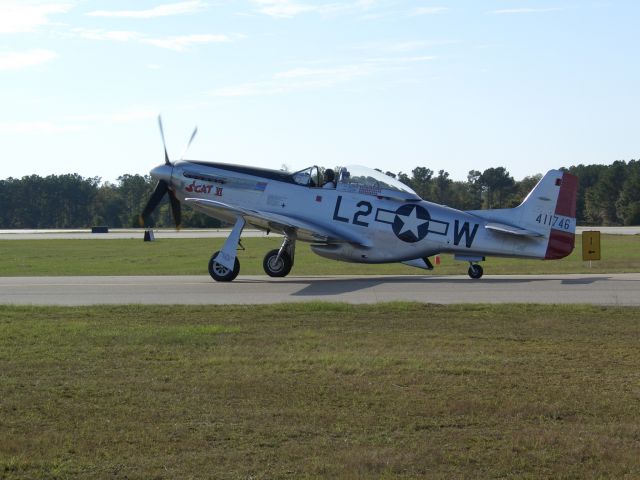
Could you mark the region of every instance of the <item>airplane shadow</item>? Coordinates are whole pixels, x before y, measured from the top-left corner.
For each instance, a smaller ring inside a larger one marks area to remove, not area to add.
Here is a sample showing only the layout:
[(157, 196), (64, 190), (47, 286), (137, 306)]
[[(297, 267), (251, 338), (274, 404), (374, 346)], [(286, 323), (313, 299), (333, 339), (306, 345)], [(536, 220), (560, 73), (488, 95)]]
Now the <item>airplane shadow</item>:
[[(474, 280), (467, 277), (435, 276), (377, 276), (357, 278), (349, 277), (345, 278), (301, 277), (293, 277), (277, 280), (278, 283), (292, 285), (300, 285), (300, 290), (291, 294), (293, 296), (331, 296), (349, 293), (372, 288), (382, 284), (422, 284), (426, 285), (447, 283), (454, 284), (455, 288), (463, 288), (468, 285), (471, 289), (475, 285), (506, 285), (558, 281), (565, 285), (587, 285), (602, 281), (607, 281), (611, 277), (588, 277), (567, 279), (557, 276), (549, 276), (542, 278), (484, 278), (480, 280)], [(266, 279), (237, 280), (236, 283), (272, 283), (275, 279), (265, 278)]]
[(601, 277), (578, 278), (572, 279), (563, 279), (560, 283), (567, 285), (585, 285), (595, 283), (597, 282), (610, 280), (611, 277), (606, 277)]

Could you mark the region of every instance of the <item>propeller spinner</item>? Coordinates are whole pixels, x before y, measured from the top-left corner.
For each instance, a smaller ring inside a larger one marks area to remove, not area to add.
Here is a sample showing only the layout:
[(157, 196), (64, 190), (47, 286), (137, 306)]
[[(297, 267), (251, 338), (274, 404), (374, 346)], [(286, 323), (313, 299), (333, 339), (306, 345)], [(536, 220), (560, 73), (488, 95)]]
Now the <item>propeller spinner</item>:
[[(158, 122), (165, 155), (165, 164), (156, 167), (150, 171), (151, 176), (159, 180), (153, 192), (139, 218), (140, 227), (144, 227), (148, 225), (149, 216), (151, 215), (165, 195), (168, 193), (173, 217), (177, 229), (181, 228), (181, 205), (170, 185), (173, 167), (168, 155), (164, 134), (161, 116), (158, 116)], [(181, 159), (183, 158), (197, 132), (197, 126), (193, 132), (182, 154)]]

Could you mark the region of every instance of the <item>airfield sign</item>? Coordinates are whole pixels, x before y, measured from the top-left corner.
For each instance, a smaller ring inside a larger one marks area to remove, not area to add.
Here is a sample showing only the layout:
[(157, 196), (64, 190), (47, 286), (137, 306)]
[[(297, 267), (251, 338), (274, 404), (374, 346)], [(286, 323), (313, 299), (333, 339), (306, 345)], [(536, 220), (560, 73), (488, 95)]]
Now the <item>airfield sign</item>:
[(582, 256), (584, 261), (601, 260), (600, 231), (584, 231), (582, 234)]

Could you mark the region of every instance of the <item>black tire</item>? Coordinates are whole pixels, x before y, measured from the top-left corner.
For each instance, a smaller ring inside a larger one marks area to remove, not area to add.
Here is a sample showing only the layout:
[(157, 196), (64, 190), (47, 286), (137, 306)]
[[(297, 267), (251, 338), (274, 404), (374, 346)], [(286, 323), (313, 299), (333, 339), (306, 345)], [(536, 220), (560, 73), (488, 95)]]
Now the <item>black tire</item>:
[(215, 261), (216, 258), (220, 252), (216, 251), (212, 256), (210, 260), (209, 259), (208, 270), (210, 275), (215, 281), (222, 282), (230, 282), (234, 280), (237, 276), (240, 269), (240, 265), (239, 261), (237, 257), (235, 259), (234, 266), (233, 270), (230, 270)]
[(475, 279), (480, 279), (483, 275), (483, 267), (477, 264), (473, 264), (469, 267), (468, 272), (468, 274), (470, 278)]
[(290, 273), (292, 266), (292, 262), (290, 256), (285, 252), (281, 254), (279, 261), (276, 261), (279, 249), (275, 249), (268, 252), (264, 257), (263, 266), (265, 272), (272, 277), (284, 277)]

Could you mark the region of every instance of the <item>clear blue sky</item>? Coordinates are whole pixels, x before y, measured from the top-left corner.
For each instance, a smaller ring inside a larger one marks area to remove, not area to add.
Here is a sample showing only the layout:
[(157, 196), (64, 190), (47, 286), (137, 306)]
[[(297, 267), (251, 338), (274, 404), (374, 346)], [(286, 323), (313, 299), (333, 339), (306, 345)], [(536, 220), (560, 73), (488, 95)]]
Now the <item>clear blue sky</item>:
[(315, 164), (327, 167), (356, 163), (407, 174), (416, 166), (447, 170), (454, 179), (465, 180), (468, 170), (503, 166), (517, 179), (558, 167), (639, 158), (640, 68), (640, 2), (628, 0), (473, 0), (445, 1), (361, 0), (249, 0), (125, 1), (72, 0), (48, 1), (0, 0), (0, 177), (73, 173), (112, 181), (124, 173), (145, 173), (164, 160), (155, 116), (162, 112), (170, 157), (178, 158), (195, 124), (200, 130), (186, 158), (296, 169)]

